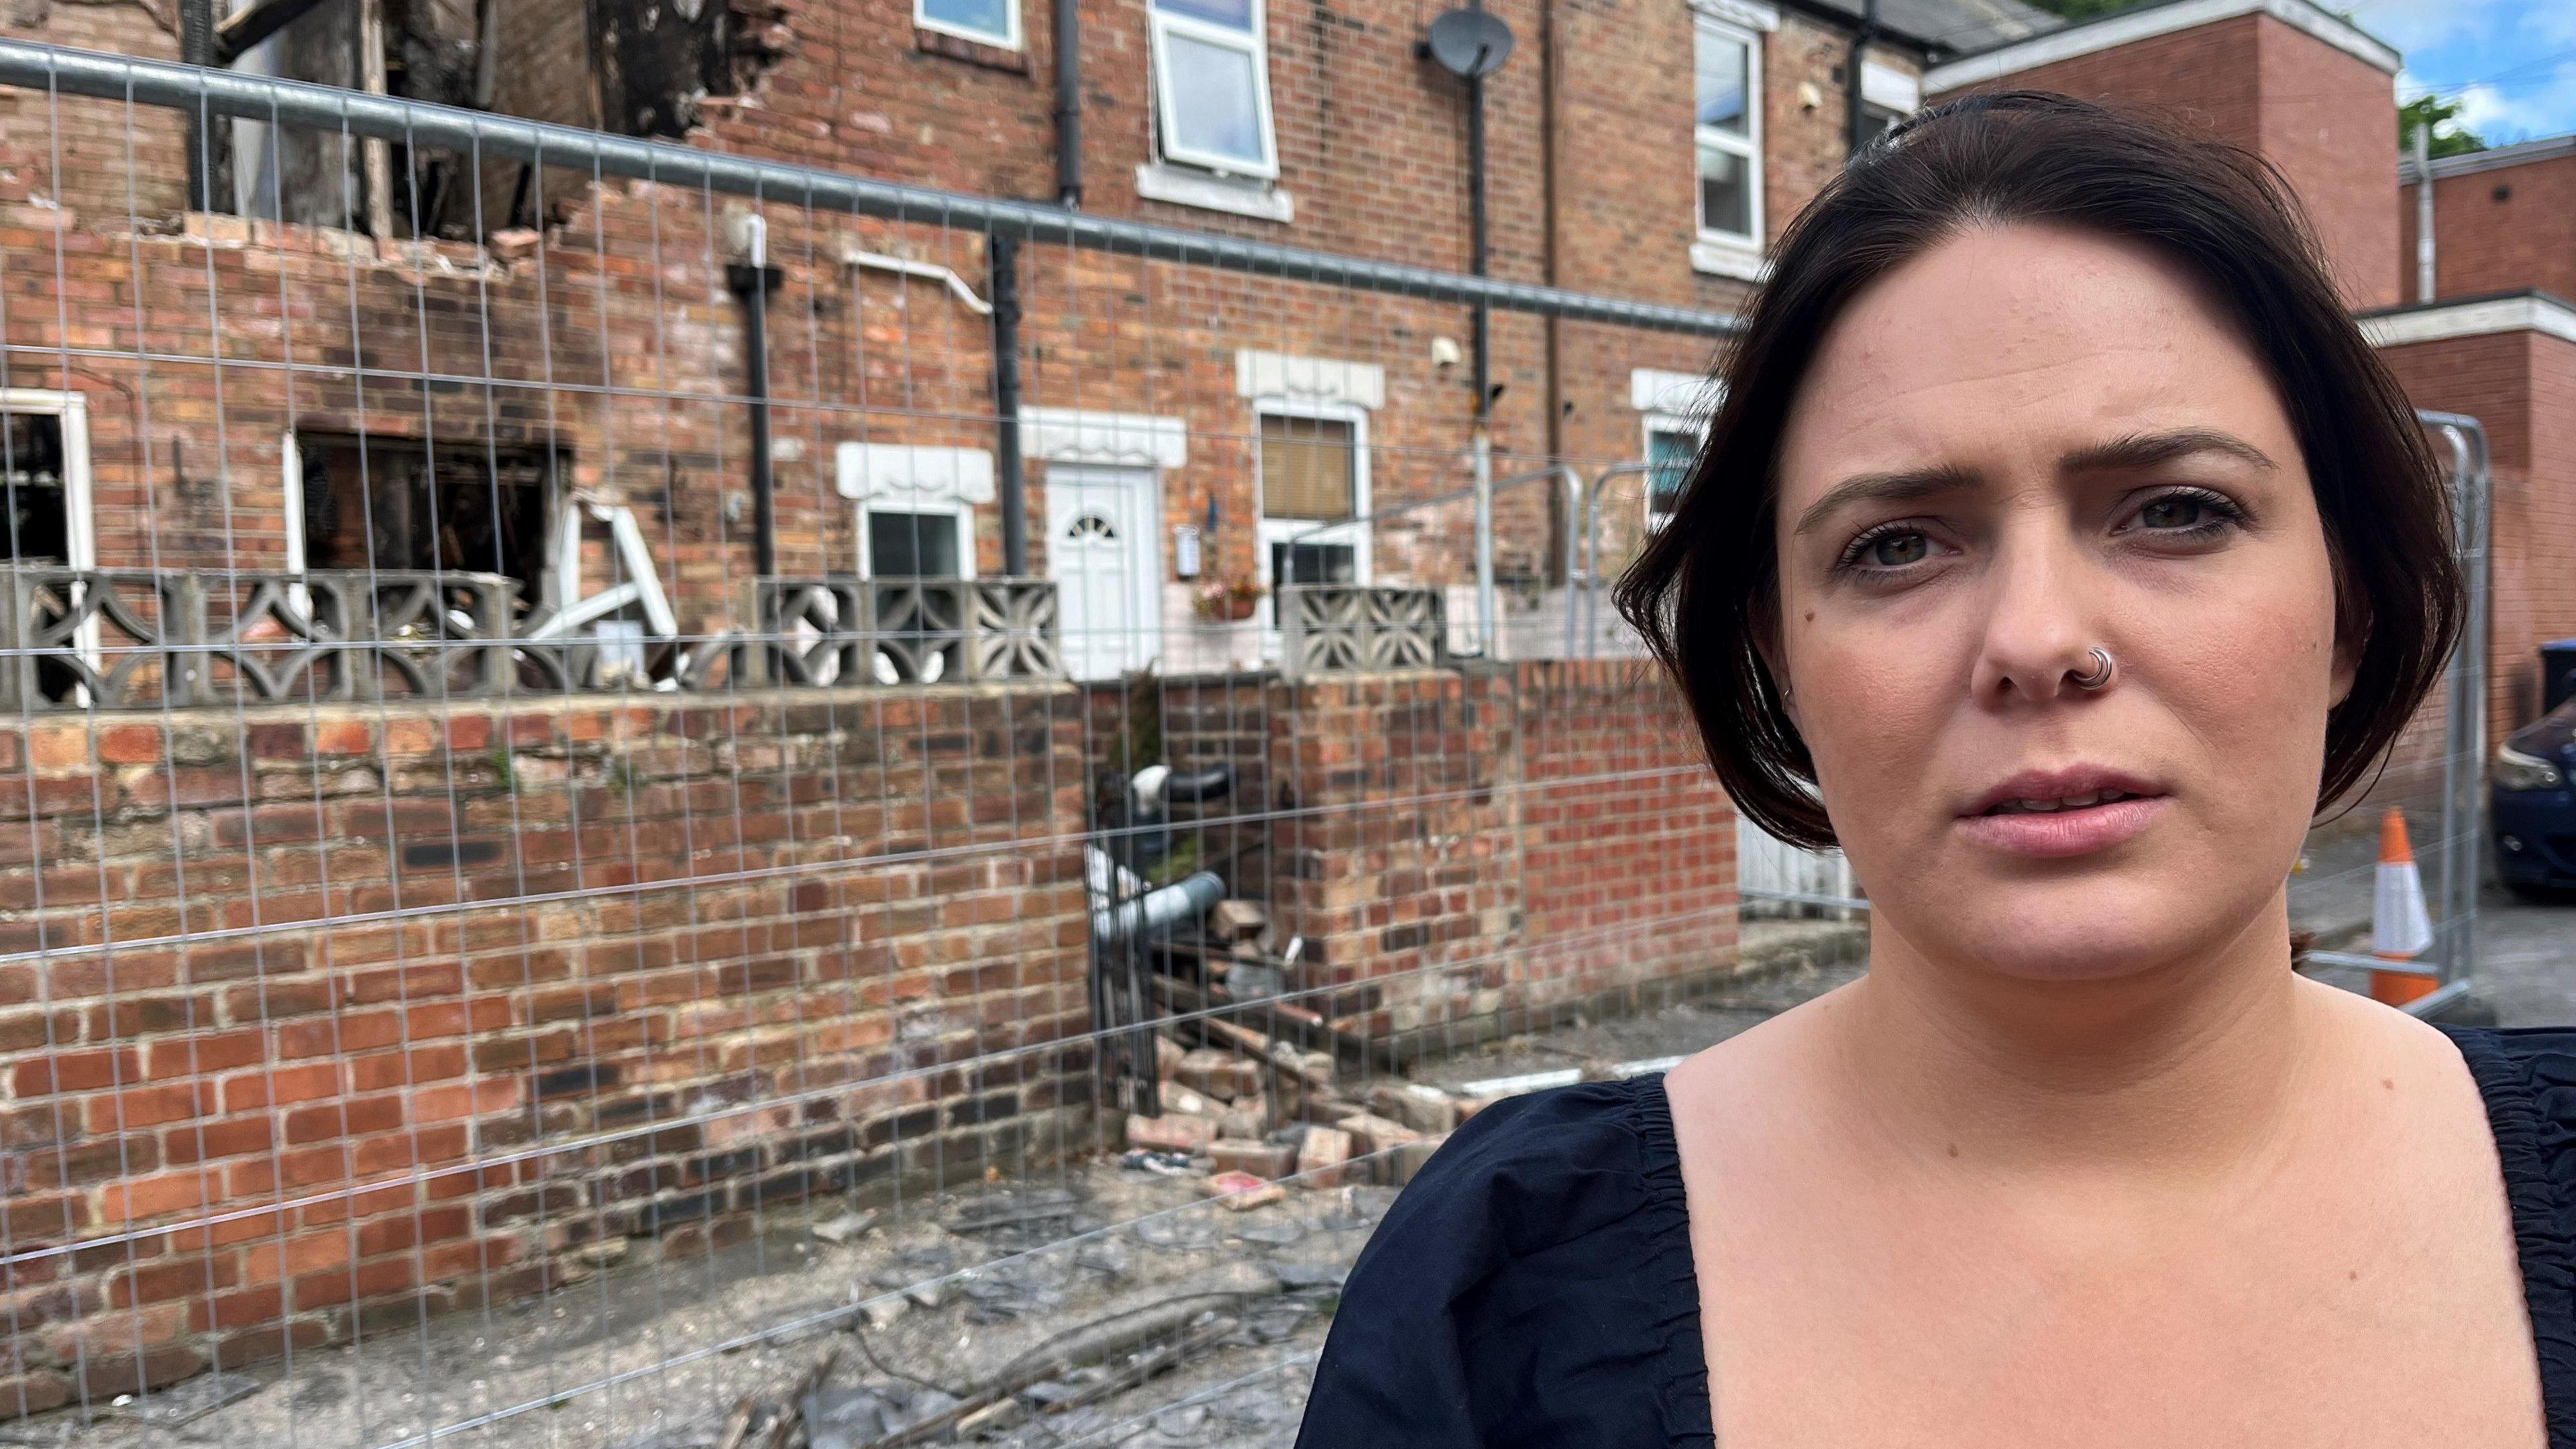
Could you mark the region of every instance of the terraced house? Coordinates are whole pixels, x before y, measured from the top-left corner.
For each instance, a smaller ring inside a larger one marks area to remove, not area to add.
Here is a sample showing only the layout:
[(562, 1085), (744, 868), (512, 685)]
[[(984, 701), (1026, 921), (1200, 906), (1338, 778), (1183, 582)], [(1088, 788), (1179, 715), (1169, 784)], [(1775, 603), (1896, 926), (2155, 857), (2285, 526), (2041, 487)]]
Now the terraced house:
[[(1450, 13), (1376, 0), (141, 0), (111, 5), (23, 0), (0, 24), (0, 452), (11, 508), (0, 661), (0, 1046), (10, 1338), (0, 1413), (43, 1411), (740, 1239), (781, 1207), (1020, 1167), (1115, 1141), (1153, 1014), (1261, 1002), (1270, 1027), (1344, 1056), (1434, 1050), (1540, 1013), (1684, 990), (1734, 969), (1739, 858), (1778, 894), (1835, 896), (1833, 866), (1739, 834), (1669, 697), (1631, 659), (1599, 587), (1661, 521), (1713, 401), (1703, 377), (1782, 228), (1855, 147), (1932, 98), (2025, 83), (2174, 106), (2271, 156), (2305, 194), (2357, 310), (2401, 299), (2392, 51), (2309, 0), (2170, 0), (2074, 27), (2015, 0), (1508, 0)], [(1178, 939), (1129, 885), (1247, 901), (1267, 918), (1258, 952)]]

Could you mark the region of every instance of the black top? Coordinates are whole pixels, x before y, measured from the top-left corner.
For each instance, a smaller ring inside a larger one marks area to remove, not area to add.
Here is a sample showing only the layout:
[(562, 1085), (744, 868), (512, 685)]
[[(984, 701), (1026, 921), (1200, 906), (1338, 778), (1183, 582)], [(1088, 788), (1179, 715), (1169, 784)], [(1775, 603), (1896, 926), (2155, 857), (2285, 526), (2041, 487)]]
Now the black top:
[[(1495, 1104), (1458, 1131), (1399, 1198), (1352, 1270), (1317, 1370), (1298, 1449), (1634, 1449), (1715, 1444), (1678, 1150), (1660, 1076), (1559, 1088)], [(2576, 1029), (2446, 1030), (2460, 1048), (2484, 1098), (2507, 1189), (2536, 1343), (2549, 1449), (2576, 1449)]]

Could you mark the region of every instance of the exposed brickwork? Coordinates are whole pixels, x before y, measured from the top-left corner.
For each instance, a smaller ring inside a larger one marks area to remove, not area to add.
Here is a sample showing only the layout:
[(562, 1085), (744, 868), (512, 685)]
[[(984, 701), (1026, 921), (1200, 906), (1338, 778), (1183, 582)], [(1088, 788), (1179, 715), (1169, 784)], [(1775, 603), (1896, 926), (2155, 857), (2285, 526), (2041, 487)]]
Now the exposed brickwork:
[[(1638, 661), (1530, 662), (1501, 671), (1433, 671), (1292, 683), (1251, 679), (1177, 682), (1162, 703), (1163, 741), (1176, 765), (1235, 761), (1241, 785), (1231, 811), (1268, 810), (1266, 861), (1239, 874), (1237, 891), (1268, 902), (1279, 932), (1306, 940), (1293, 988), (1340, 1028), (1378, 1038), (1469, 1033), (1587, 998), (1676, 984), (1732, 969), (1735, 939), (1731, 810), (1706, 770), (1672, 692)], [(1242, 825), (1205, 830), (1206, 848), (1235, 856), (1247, 843)]]
[[(2435, 179), (2435, 300), (2536, 288), (2564, 298), (2576, 298), (2576, 191), (2576, 156), (2560, 155), (2512, 166)], [(2402, 187), (2400, 213), (2405, 302), (2417, 302), (2415, 257), (2418, 189), (2411, 183)]]
[(2386, 73), (2282, 22), (2258, 12), (2023, 70), (1979, 89), (2030, 88), (2159, 109), (2262, 155), (2284, 174), (2306, 208), (2349, 304), (2360, 309), (2397, 301), (2398, 264), (2394, 173), (2395, 121), (2391, 79)]
[[(879, 697), (869, 692), (431, 710), (262, 710), (120, 724), (95, 734), (79, 719), (0, 730), (0, 1028), (0, 1215), (18, 1262), (4, 1288), (31, 1394), (60, 1396), (84, 1373), (88, 1399), (348, 1336), (357, 1325), (522, 1295), (587, 1274), (629, 1237), (646, 1253), (695, 1255), (820, 1198), (1033, 1161), (1088, 1142), (1089, 1060), (1086, 1031), (1084, 903), (1078, 874), (1082, 721), (1068, 688)], [(72, 1240), (98, 1244), (75, 1255), (23, 1257)]]
[(2494, 472), (2491, 573), (2489, 732), (2491, 739), (2538, 717), (2542, 683), (2536, 647), (2543, 642), (2576, 635), (2576, 419), (2576, 345), (2529, 330), (2385, 348), (2381, 352), (2419, 406), (2476, 415), (2488, 428)]

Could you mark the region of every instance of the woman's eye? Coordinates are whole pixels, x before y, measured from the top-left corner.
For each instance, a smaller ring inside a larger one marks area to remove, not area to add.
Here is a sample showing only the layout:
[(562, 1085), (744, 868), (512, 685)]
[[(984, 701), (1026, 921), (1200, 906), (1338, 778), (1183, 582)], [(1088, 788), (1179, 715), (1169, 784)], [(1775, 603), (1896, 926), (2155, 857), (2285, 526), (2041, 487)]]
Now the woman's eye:
[(2187, 495), (2170, 495), (2149, 501), (2140, 511), (2139, 522), (2143, 527), (2154, 530), (2188, 529), (2210, 521), (2213, 511), (2206, 500)]
[(1865, 544), (1861, 555), (1866, 563), (1877, 567), (1901, 567), (1922, 561), (1929, 554), (1929, 539), (1920, 532), (1907, 531), (1880, 535)]

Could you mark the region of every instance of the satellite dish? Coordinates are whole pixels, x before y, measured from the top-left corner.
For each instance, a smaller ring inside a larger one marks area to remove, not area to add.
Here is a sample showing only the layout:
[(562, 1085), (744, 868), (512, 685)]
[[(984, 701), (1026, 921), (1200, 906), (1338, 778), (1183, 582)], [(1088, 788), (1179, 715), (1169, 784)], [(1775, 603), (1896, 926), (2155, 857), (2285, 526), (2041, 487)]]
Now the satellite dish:
[(1514, 36), (1506, 23), (1494, 14), (1474, 7), (1448, 11), (1430, 22), (1427, 45), (1432, 56), (1444, 69), (1463, 78), (1479, 78), (1499, 70), (1513, 50)]

